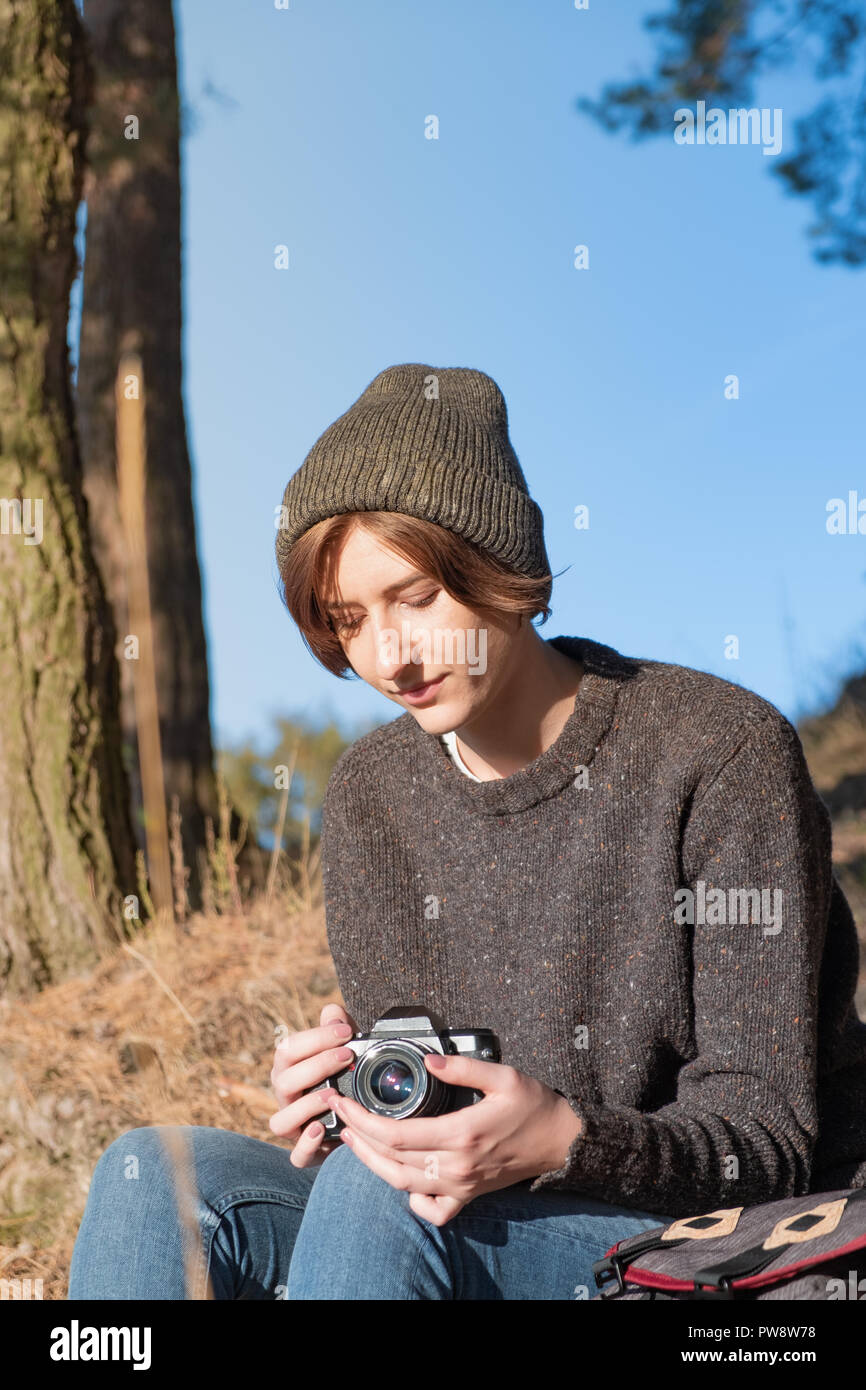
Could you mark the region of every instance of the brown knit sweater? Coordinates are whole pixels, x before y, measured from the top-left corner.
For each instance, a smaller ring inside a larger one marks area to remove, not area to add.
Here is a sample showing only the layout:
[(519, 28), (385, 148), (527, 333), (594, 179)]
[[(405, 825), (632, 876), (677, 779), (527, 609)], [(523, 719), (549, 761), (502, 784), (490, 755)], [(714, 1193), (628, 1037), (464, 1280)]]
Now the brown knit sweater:
[(393, 1005), (425, 1004), (451, 1027), (488, 1026), (499, 1035), (504, 1061), (561, 1092), (585, 1123), (562, 1169), (538, 1175), (530, 1187), (575, 1188), (597, 1199), (674, 1216), (866, 1183), (866, 1027), (853, 1008), (859, 949), (850, 908), (832, 873), (830, 817), (809, 776), (797, 732), (775, 707), (757, 695), (713, 675), (658, 661), (629, 658), (586, 638), (558, 637), (551, 644), (585, 664), (573, 711), (556, 742), (529, 765), (504, 779), (475, 783), (456, 767), (443, 744), (406, 713), (357, 740), (340, 758), (329, 781), (323, 809), (322, 861), (328, 939), (346, 1006), (363, 1031)]

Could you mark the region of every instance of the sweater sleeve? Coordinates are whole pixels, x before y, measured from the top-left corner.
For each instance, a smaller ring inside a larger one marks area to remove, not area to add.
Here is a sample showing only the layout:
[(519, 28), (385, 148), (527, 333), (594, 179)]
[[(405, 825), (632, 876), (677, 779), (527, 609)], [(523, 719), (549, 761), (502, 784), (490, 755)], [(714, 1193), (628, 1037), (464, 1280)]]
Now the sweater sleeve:
[[(743, 729), (717, 755), (683, 812), (680, 846), (681, 884), (695, 895), (691, 914), (688, 894), (677, 891), (671, 918), (690, 934), (695, 1055), (678, 1071), (676, 1100), (648, 1114), (619, 1104), (583, 1103), (579, 1096), (565, 1096), (584, 1124), (560, 1169), (539, 1174), (530, 1189), (573, 1188), (601, 1200), (668, 1216), (760, 1203), (808, 1192), (817, 1130), (816, 1090), (819, 978), (833, 887), (830, 816), (812, 783), (796, 729), (776, 710)], [(748, 890), (764, 890), (760, 909)]]

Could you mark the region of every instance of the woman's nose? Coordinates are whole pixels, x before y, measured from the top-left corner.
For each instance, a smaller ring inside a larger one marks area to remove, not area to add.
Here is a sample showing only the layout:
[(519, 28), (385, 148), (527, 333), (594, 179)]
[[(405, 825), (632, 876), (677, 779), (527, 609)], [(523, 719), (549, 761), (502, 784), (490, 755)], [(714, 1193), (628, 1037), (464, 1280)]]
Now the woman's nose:
[(383, 626), (372, 629), (375, 646), (377, 672), (382, 679), (395, 681), (400, 673), (418, 669), (412, 658), (413, 643), (406, 639), (406, 634), (390, 626)]
[(374, 626), (373, 633), (376, 667), (380, 676), (386, 679), (392, 679), (405, 663), (401, 652), (400, 635), (389, 625)]

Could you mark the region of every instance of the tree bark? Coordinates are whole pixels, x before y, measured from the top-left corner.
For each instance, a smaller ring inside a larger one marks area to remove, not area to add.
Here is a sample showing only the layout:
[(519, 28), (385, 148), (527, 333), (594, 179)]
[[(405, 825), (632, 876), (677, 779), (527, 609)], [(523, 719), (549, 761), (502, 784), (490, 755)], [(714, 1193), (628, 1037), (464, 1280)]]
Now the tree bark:
[(172, 0), (130, 5), (124, 0), (85, 0), (84, 17), (95, 77), (85, 190), (87, 217), (82, 318), (77, 389), (77, 409), (93, 542), (120, 633), (121, 712), (126, 766), (131, 780), (133, 816), (140, 845), (145, 846), (133, 683), (135, 662), (124, 658), (123, 637), (129, 633), (127, 581), (115, 462), (115, 377), (120, 353), (131, 348), (142, 356), (146, 410), (147, 480), (146, 508), (147, 558), (153, 623), (158, 707), (167, 805), (179, 797), (185, 863), (190, 869), (189, 894), (192, 908), (202, 905), (198, 853), (206, 844), (205, 816), (219, 824), (209, 709), (210, 695), (190, 465), (182, 395), (181, 314), (181, 212), (178, 90)]
[(0, 0), (0, 691), (0, 981), (10, 993), (24, 994), (93, 964), (106, 946), (132, 933), (123, 915), (123, 897), (137, 891), (128, 783), (123, 769), (118, 715), (119, 687), (113, 619), (90, 546), (70, 386), (67, 335), (70, 288), (76, 271), (75, 220), (81, 192), (90, 72), (75, 0)]

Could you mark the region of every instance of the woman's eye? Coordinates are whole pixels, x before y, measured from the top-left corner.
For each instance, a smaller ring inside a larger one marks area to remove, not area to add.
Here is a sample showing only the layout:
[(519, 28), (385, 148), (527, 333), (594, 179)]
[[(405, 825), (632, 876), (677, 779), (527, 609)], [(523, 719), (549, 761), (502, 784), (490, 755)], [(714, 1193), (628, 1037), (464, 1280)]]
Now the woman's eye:
[[(351, 634), (357, 631), (363, 621), (362, 616), (351, 620), (338, 618), (334, 620), (337, 632)], [(425, 597), (416, 601), (405, 600), (406, 605), (414, 609), (420, 609), (429, 606), (437, 596), (439, 591), (437, 590)]]
[(330, 621), (332, 629), (337, 636), (346, 632), (353, 632), (360, 625), (361, 619), (357, 618), (350, 620), (338, 615), (333, 615)]

